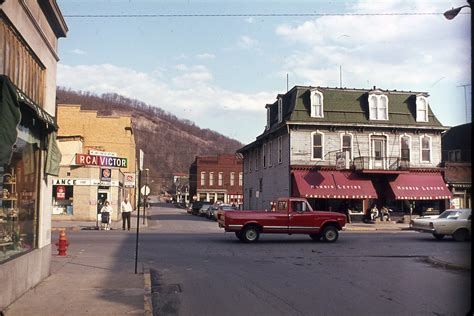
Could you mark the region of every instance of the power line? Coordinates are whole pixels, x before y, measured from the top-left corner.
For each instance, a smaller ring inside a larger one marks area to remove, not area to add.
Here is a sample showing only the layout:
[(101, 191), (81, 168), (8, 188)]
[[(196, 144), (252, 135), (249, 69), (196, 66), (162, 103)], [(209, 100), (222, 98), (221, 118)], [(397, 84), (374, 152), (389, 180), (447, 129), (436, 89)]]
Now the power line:
[[(350, 16), (426, 16), (443, 15), (443, 12), (402, 12), (398, 13), (262, 13), (250, 14), (246, 13), (240, 14), (74, 14), (64, 15), (64, 17), (71, 18), (178, 18), (201, 17), (318, 17), (335, 16), (339, 17)], [(471, 13), (465, 12), (459, 14), (469, 14)]]

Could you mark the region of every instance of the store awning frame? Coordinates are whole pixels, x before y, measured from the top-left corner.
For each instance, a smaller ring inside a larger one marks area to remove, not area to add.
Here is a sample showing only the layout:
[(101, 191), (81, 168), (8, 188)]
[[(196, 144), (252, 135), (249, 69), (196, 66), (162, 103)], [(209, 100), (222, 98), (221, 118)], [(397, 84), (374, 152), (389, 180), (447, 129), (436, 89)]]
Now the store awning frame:
[(388, 193), (390, 197), (396, 200), (437, 200), (452, 199), (452, 194), (449, 190), (440, 172), (413, 172), (408, 174), (400, 174), (393, 180), (388, 182), (391, 192)]
[(308, 198), (337, 199), (368, 199), (366, 198), (377, 199), (377, 194), (370, 179), (364, 179), (357, 174), (350, 171), (305, 170), (295, 170), (293, 173), (293, 190), (295, 195)]

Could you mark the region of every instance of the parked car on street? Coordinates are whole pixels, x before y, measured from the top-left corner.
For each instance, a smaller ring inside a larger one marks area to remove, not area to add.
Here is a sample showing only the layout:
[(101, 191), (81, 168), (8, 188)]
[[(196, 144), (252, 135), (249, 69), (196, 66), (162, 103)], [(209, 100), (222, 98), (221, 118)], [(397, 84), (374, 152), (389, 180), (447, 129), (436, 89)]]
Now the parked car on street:
[(196, 215), (200, 214), (199, 213), (199, 211), (204, 204), (212, 205), (211, 204), (211, 202), (207, 201), (196, 201), (192, 203), (191, 210), (191, 214)]
[(277, 201), (275, 211), (218, 211), (218, 217), (219, 227), (224, 228), (226, 232), (234, 232), (237, 238), (244, 242), (251, 243), (258, 241), (260, 233), (295, 234), (308, 234), (314, 241), (322, 239), (327, 242), (334, 242), (338, 239), (339, 231), (346, 225), (346, 215), (335, 212), (328, 212), (314, 211), (306, 199), (289, 197), (291, 198), (281, 198)]
[(415, 219), (410, 222), (410, 226), (413, 230), (430, 233), (438, 240), (443, 239), (446, 235), (450, 235), (457, 241), (463, 241), (471, 238), (471, 209), (450, 209), (445, 211), (435, 218), (429, 217), (422, 217)]
[(207, 216), (207, 210), (213, 205), (211, 204), (203, 204), (199, 210), (198, 213), (199, 216)]
[(206, 218), (207, 217), (209, 219), (214, 219), (214, 215), (217, 211), (218, 210), (218, 206), (216, 205), (211, 205), (207, 210)]

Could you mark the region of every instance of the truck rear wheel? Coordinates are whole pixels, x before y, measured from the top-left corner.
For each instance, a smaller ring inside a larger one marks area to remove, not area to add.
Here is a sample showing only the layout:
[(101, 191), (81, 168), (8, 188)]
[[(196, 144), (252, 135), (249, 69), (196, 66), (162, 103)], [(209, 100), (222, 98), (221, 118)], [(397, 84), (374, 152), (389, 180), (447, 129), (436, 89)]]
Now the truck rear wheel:
[(258, 227), (254, 226), (248, 226), (244, 228), (242, 232), (242, 240), (247, 243), (251, 243), (255, 242), (259, 239), (259, 235), (260, 233)]
[(325, 242), (335, 242), (338, 238), (338, 231), (336, 227), (332, 226), (325, 226), (322, 232), (322, 237)]

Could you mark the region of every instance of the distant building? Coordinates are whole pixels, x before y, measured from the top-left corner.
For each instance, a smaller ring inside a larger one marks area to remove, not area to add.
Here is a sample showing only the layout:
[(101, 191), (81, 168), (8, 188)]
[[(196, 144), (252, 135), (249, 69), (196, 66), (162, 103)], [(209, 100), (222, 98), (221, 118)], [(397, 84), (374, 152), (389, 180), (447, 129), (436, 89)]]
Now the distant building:
[(189, 197), (189, 189), (190, 191), (189, 182), (189, 174), (179, 173), (173, 175), (173, 182), (175, 194), (175, 201), (179, 203), (188, 203), (190, 202)]
[(345, 211), (349, 208), (352, 213), (363, 214), (371, 205), (387, 206), (396, 211), (421, 213), (429, 208), (443, 210), (451, 195), (443, 179), (440, 166), (441, 160), (441, 135), (446, 129), (430, 110), (427, 93), (419, 92), (374, 89), (354, 89), (304, 86), (296, 86), (284, 94), (279, 94), (275, 102), (266, 106), (267, 122), (264, 132), (253, 142), (237, 151), (244, 156), (244, 209), (265, 209), (270, 207), (270, 203), (281, 196), (306, 197), (316, 210)]
[(471, 163), (472, 159), (471, 152), (471, 143), (472, 123), (462, 124), (451, 128), (442, 136), (443, 162), (445, 169), (445, 180), (449, 187), (453, 195), (451, 202), (451, 207), (462, 208), (471, 208), (472, 204), (471, 200), (472, 174)]
[(51, 256), (52, 249), (51, 242), (51, 176), (58, 173), (60, 156), (56, 141), (57, 126), (55, 117), (56, 101), (56, 74), (58, 58), (58, 39), (66, 36), (68, 29), (61, 12), (55, 0), (43, 1), (0, 1), (0, 102), (0, 312), (50, 274)]
[(53, 188), (52, 199), (52, 220), (72, 220), (95, 221), (102, 204), (105, 200), (109, 200), (114, 211), (112, 215), (113, 220), (120, 220), (120, 204), (124, 197), (128, 196), (132, 203), (136, 203), (135, 196), (136, 149), (131, 116), (104, 116), (98, 115), (97, 111), (87, 110), (82, 110), (80, 105), (59, 104), (57, 110), (57, 117), (59, 126), (58, 143), (63, 154), (58, 177), (52, 179)]
[(217, 156), (197, 156), (190, 168), (189, 178), (190, 184), (190, 195), (192, 200), (229, 203), (241, 204), (243, 199), (243, 194), (242, 190), (243, 180), (242, 160), (234, 155), (219, 155)]

